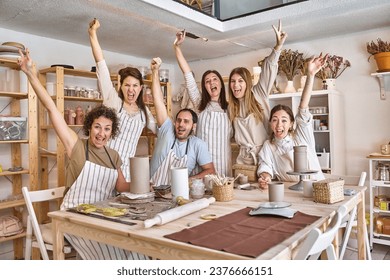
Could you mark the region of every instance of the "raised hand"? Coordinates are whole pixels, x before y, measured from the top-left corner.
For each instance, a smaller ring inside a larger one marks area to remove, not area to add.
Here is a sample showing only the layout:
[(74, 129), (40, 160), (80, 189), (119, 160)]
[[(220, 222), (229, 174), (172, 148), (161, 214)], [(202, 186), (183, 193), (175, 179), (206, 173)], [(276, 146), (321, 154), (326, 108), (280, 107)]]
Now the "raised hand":
[(87, 31), (91, 32), (94, 31), (92, 32), (96, 32), (97, 29), (100, 28), (100, 23), (95, 17), (89, 24), (89, 30)]
[(328, 57), (328, 54), (326, 54), (323, 58), (322, 53), (319, 53), (321, 54), (317, 57), (313, 57), (308, 63), (307, 66), (308, 73), (311, 75), (315, 75), (325, 64)]
[(176, 33), (176, 38), (174, 42), (175, 47), (176, 46), (179, 46), (184, 42), (186, 34), (185, 30), (181, 31), (180, 31)]
[(162, 60), (158, 57), (154, 58), (153, 58), (151, 62), (151, 69), (152, 71), (156, 71), (156, 70), (158, 71), (162, 63)]
[(284, 31), (282, 31), (282, 24), (280, 19), (278, 27), (275, 27), (273, 24), (272, 26), (274, 30), (276, 37), (276, 44), (275, 48), (276, 50), (280, 50), (282, 47), (285, 41), (288, 36), (286, 32)]
[(26, 52), (26, 54), (25, 56), (21, 50), (19, 50), (19, 54), (20, 56), (17, 61), (18, 64), (23, 72), (26, 73), (31, 71), (31, 73), (33, 69), (32, 67), (33, 63), (32, 62), (32, 58), (31, 60), (29, 49), (27, 48), (25, 52)]

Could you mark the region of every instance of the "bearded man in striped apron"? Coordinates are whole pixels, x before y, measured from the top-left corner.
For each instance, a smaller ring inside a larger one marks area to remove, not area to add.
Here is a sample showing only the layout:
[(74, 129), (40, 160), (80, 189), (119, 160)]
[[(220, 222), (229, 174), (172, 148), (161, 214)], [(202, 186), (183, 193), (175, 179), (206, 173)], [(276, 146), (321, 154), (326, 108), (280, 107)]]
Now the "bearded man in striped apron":
[(190, 109), (183, 109), (178, 112), (174, 124), (169, 117), (164, 102), (159, 80), (159, 68), (162, 62), (160, 58), (154, 58), (151, 63), (152, 75), (152, 92), (157, 116), (156, 118), (159, 129), (157, 134), (158, 138), (151, 162), (151, 183), (156, 186), (172, 184), (169, 171), (171, 167), (187, 167), (189, 175), (193, 171), (195, 167), (199, 166), (202, 171), (189, 178), (202, 178), (206, 175), (215, 173), (215, 169), (206, 143), (192, 134), (196, 126), (197, 120), (197, 114)]

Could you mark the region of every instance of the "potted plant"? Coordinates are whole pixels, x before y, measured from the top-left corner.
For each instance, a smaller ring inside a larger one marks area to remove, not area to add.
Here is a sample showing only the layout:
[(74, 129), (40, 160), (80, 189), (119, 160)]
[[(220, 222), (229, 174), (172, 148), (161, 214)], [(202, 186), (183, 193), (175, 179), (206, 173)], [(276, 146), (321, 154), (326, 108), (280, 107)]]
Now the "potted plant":
[(323, 89), (334, 89), (335, 87), (335, 80), (349, 67), (351, 67), (351, 63), (347, 60), (340, 56), (334, 55), (328, 55), (323, 68), (316, 74), (316, 78), (317, 77), (323, 80)]
[(367, 51), (370, 55), (368, 59), (368, 62), (370, 59), (373, 55), (375, 59), (377, 64), (378, 69), (377, 72), (385, 72), (390, 71), (390, 43), (384, 41), (380, 38), (378, 38), (376, 42), (372, 41), (371, 42), (367, 42)]
[(295, 75), (301, 74), (301, 69), (302, 69), (305, 62), (304, 58), (303, 57), (303, 53), (301, 53), (297, 50), (293, 51), (290, 49), (286, 50), (284, 49), (281, 53), (279, 58), (278, 65), (278, 73), (284, 73), (288, 81), (287, 82), (287, 86), (284, 91), (285, 93), (290, 92), (296, 92), (296, 91), (293, 85), (293, 79)]

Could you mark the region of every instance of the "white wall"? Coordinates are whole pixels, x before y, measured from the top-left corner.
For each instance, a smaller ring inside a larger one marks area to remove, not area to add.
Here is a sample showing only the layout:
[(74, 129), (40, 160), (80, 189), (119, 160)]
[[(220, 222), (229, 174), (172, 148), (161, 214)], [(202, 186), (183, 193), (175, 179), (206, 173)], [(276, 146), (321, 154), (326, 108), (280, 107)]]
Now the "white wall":
[[(291, 45), (287, 41), (285, 48), (295, 49), (308, 54), (317, 54), (321, 52), (343, 56), (351, 62), (352, 67), (346, 70), (337, 81), (337, 88), (341, 91), (344, 98), (345, 109), (344, 114), (338, 117), (345, 119), (346, 154), (338, 156), (346, 156), (347, 168), (347, 175), (359, 175), (361, 171), (368, 171), (368, 163), (366, 156), (373, 152), (379, 152), (379, 145), (390, 142), (390, 93), (385, 101), (379, 99), (379, 86), (376, 78), (370, 76), (376, 69), (375, 60), (367, 62), (368, 54), (365, 48), (366, 42), (380, 37), (386, 41), (390, 30), (389, 28), (332, 38), (328, 38)], [(38, 69), (47, 67), (53, 64), (69, 64), (79, 69), (89, 70), (94, 64), (92, 55), (89, 47), (31, 35), (0, 28), (0, 42), (13, 41), (20, 42), (30, 48), (31, 54), (36, 64)], [(270, 49), (263, 49), (256, 52), (245, 53), (228, 57), (190, 63), (196, 77), (200, 78), (206, 69), (216, 69), (224, 76), (228, 76), (232, 68), (239, 66), (244, 66), (251, 70), (253, 66), (257, 66), (257, 61), (269, 55)], [(141, 65), (149, 66), (150, 59), (144, 59), (108, 52), (104, 52), (108, 65), (131, 64), (136, 66)], [(179, 86), (183, 81), (182, 75), (177, 65), (162, 65), (170, 71), (170, 79), (172, 83), (173, 95)], [(0, 199), (7, 197), (11, 193), (10, 182), (5, 178), (0, 176)], [(13, 249), (10, 243), (0, 243), (0, 252), (5, 253)], [(3, 155), (6, 151), (0, 149), (0, 164), (6, 167), (8, 163)], [(5, 107), (6, 102), (0, 98), (0, 111)], [(10, 257), (11, 253), (0, 255), (0, 259)], [(175, 103), (173, 113), (177, 110), (179, 104)], [(182, 47), (185, 54), (186, 47)]]

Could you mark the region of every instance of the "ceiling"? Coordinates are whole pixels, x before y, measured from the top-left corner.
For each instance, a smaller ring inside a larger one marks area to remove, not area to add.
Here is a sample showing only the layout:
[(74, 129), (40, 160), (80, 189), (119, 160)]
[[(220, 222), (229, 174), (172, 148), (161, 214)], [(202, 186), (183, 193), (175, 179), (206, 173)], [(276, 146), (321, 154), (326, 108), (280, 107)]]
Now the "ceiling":
[(172, 0), (66, 0), (0, 0), (0, 28), (12, 30), (89, 46), (89, 42), (87, 30), (89, 22), (95, 17), (99, 19), (101, 26), (98, 32), (100, 44), (104, 50), (150, 59), (150, 57), (159, 56), (166, 62), (174, 63), (175, 59), (172, 45), (177, 31), (184, 29), (198, 36), (208, 38), (207, 43), (201, 39), (187, 38), (183, 48), (188, 61), (211, 59), (274, 46), (276, 39), (271, 25), (277, 25), (279, 19), (282, 20), (283, 28), (288, 34), (288, 43), (295, 43), (319, 38), (335, 36), (390, 26), (390, 0), (311, 0), (223, 22)]

